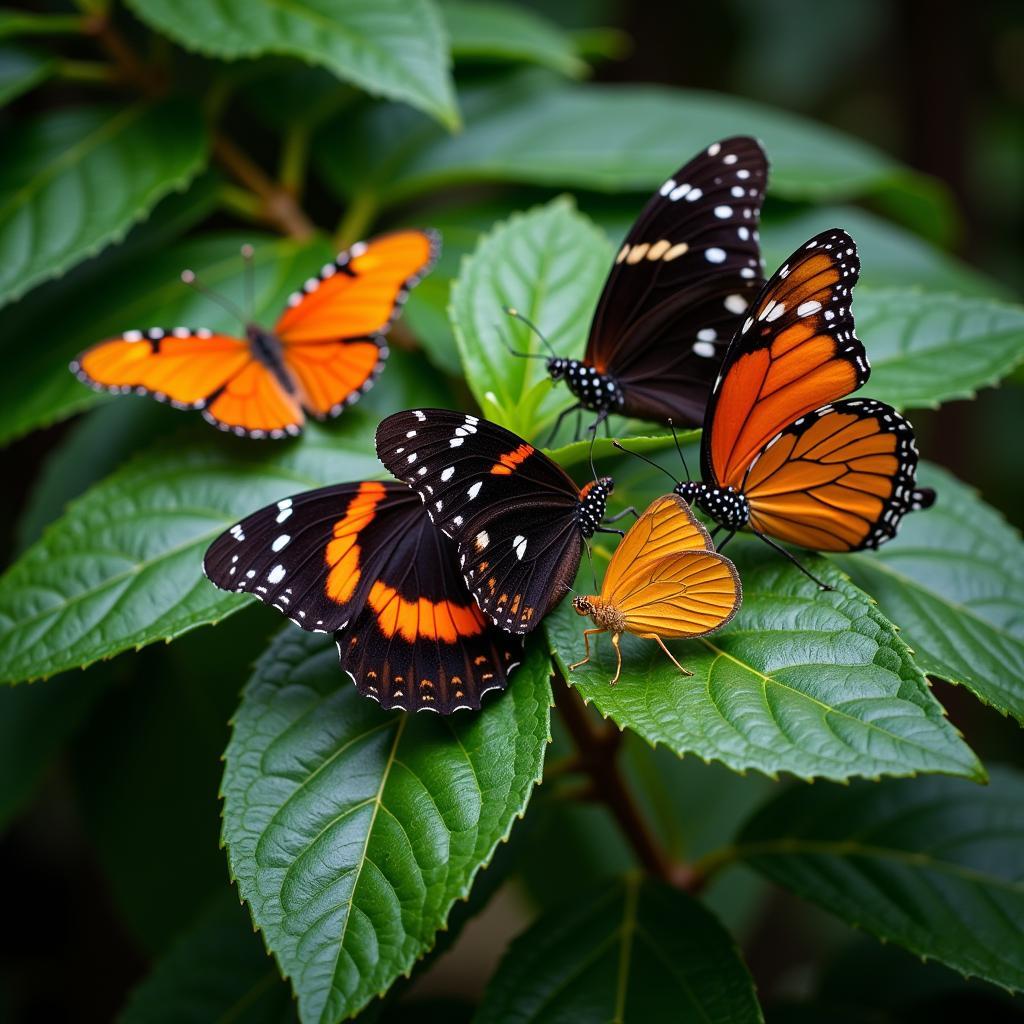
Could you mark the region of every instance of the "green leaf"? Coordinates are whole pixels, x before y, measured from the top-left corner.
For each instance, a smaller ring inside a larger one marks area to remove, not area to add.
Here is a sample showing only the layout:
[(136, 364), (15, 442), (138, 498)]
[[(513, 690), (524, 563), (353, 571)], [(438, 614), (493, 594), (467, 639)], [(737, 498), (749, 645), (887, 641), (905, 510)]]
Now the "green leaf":
[(371, 449), (372, 422), (354, 409), (345, 414), (344, 431), (310, 427), (300, 442), (263, 446), (216, 435), (202, 423), (203, 439), (150, 451), (129, 463), (71, 504), (66, 513), (0, 579), (0, 682), (43, 677), (161, 639), (170, 639), (199, 625), (218, 620), (245, 603), (246, 597), (217, 590), (201, 573), (202, 555), (210, 542), (244, 514), (287, 495), (330, 482), (378, 475), (380, 468)]
[(611, 260), (611, 246), (596, 227), (576, 212), (571, 200), (561, 199), (508, 219), (483, 238), (472, 256), (464, 260), (462, 270), (451, 292), (450, 318), (469, 386), (485, 416), (528, 438), (545, 438), (559, 411), (567, 405), (564, 387), (553, 388), (542, 361), (513, 357), (506, 345), (527, 353), (545, 352), (534, 333), (502, 312), (505, 307), (516, 307), (539, 327), (560, 355), (577, 356), (582, 350), (597, 297)]
[(843, 557), (840, 561), (856, 582), (877, 599), (883, 612), (901, 626), (904, 638), (915, 651), (917, 663), (928, 673), (965, 686), (980, 699), (1024, 724), (1024, 546), (1019, 533), (995, 510), (983, 502), (975, 492), (938, 467), (926, 463), (920, 467), (919, 481), (938, 490), (935, 507), (902, 522), (899, 536), (874, 553)]
[(202, 167), (206, 157), (206, 136), (197, 106), (177, 100), (154, 105), (138, 105), (123, 109), (87, 108), (51, 111), (12, 129), (6, 141), (10, 157), (0, 168), (0, 304), (7, 303), (41, 282), (58, 276), (107, 245), (123, 237), (132, 224), (144, 218), (161, 197), (186, 186)]
[(751, 979), (732, 940), (715, 918), (693, 898), (659, 883), (628, 876), (622, 881), (606, 883), (574, 904), (546, 914), (512, 944), (485, 994), (474, 1024), (497, 1024), (513, 1020), (520, 1022), (606, 1021), (635, 1022), (666, 1021), (725, 1024), (756, 1024), (763, 1020)]
[(456, 900), (467, 897), (474, 877), (525, 809), (534, 784), (539, 780), (550, 723), (549, 660), (536, 647), (513, 676), (511, 686), (479, 714), (439, 717), (388, 713), (359, 695), (339, 668), (331, 640), (289, 628), (282, 632), (260, 662), (244, 694), (227, 754), (224, 778), (224, 831), (232, 872), (283, 972), (293, 980), (303, 1021), (334, 1022), (354, 1014), (428, 952)]
[(24, 48), (3, 45), (0, 49), (0, 107), (4, 106), (22, 94), (29, 91), (48, 78), (53, 72), (56, 63), (52, 57)]
[(856, 293), (857, 300), (867, 288), (906, 288), (1004, 299), (1014, 297), (1010, 290), (904, 228), (857, 207), (843, 206), (811, 209), (785, 219), (768, 218), (761, 226), (762, 246), (765, 262), (769, 269), (777, 267), (804, 242), (821, 231), (837, 225), (846, 229), (856, 241), (861, 261), (860, 284)]
[(897, 177), (900, 166), (867, 145), (825, 127), (761, 105), (716, 94), (639, 85), (569, 84), (545, 72), (529, 71), (467, 90), (459, 96), (467, 130), (451, 137), (412, 112), (393, 107), (366, 109), (360, 117), (347, 116), (344, 125), (332, 124), (320, 134), (317, 155), (322, 174), (342, 197), (370, 192), (386, 205), (435, 189), (478, 182), (503, 182), (612, 191), (652, 191), (687, 158), (715, 139), (741, 132), (762, 137), (772, 160), (771, 192), (792, 199), (842, 199), (866, 194)]
[(1017, 990), (1024, 988), (1024, 947), (1019, 938), (1024, 905), (1020, 850), (1024, 839), (1024, 780), (1019, 773), (999, 768), (992, 773), (990, 786), (981, 788), (952, 780), (935, 778), (848, 787), (794, 787), (757, 813), (740, 835), (733, 854), (770, 879), (883, 940), (896, 943), (923, 957), (935, 959), (959, 971)]
[(446, 32), (436, 6), (429, 0), (347, 0), (343, 4), (314, 0), (224, 0), (220, 3), (197, 6), (187, 0), (129, 0), (128, 6), (150, 26), (167, 35), (186, 48), (206, 55), (231, 60), (278, 53), (328, 68), (332, 73), (372, 94), (409, 103), (432, 116), (451, 130), (460, 124), (450, 73)]
[[(0, 382), (0, 441), (7, 441), (109, 399), (82, 384), (68, 369), (68, 362), (87, 346), (130, 329), (183, 324), (239, 333), (238, 318), (180, 281), (181, 269), (193, 268), (201, 281), (238, 306), (246, 304), (243, 265), (239, 252), (242, 242), (254, 242), (254, 313), (256, 320), (271, 324), (283, 309), (288, 293), (332, 254), (327, 242), (320, 238), (304, 244), (249, 235), (208, 236), (167, 246), (142, 259), (134, 249), (125, 254), (131, 265), (116, 260), (101, 275), (83, 274), (75, 284), (53, 283), (5, 312), (8, 367)], [(37, 343), (40, 317), (46, 315), (49, 343), (43, 347)]]
[(253, 930), (247, 914), (232, 895), (226, 894), (184, 932), (167, 954), (157, 961), (149, 975), (134, 989), (118, 1019), (118, 1024), (180, 1024), (184, 1021), (229, 1021), (233, 1024), (284, 1024), (296, 1019), (290, 993)]
[(556, 25), (529, 9), (505, 3), (478, 2), (474, 0), (445, 0), (440, 7), (450, 37), (452, 54), (456, 59), (463, 58), (503, 60), (537, 64), (570, 77), (579, 78), (587, 73), (587, 65), (577, 57), (572, 38)]
[(592, 662), (570, 673), (567, 666), (584, 658), (583, 627), (588, 626), (567, 602), (544, 622), (552, 648), (569, 681), (603, 714), (654, 744), (664, 744), (679, 756), (692, 752), (706, 760), (717, 759), (734, 770), (837, 779), (938, 772), (984, 779), (982, 766), (951, 725), (896, 630), (871, 601), (824, 558), (804, 558), (809, 568), (836, 589), (823, 593), (794, 567), (755, 540), (736, 540), (728, 551), (740, 570), (744, 592), (742, 608), (727, 628), (711, 637), (671, 644), (676, 658), (695, 675), (683, 678), (655, 643), (626, 635), (622, 639), (623, 671), (618, 686), (610, 687), (616, 659), (607, 636), (591, 638)]
[(934, 408), (951, 399), (973, 398), (979, 389), (997, 383), (1024, 360), (1024, 308), (989, 299), (905, 290), (857, 290), (853, 301), (858, 335), (865, 343), (873, 371), (864, 392), (900, 408)]

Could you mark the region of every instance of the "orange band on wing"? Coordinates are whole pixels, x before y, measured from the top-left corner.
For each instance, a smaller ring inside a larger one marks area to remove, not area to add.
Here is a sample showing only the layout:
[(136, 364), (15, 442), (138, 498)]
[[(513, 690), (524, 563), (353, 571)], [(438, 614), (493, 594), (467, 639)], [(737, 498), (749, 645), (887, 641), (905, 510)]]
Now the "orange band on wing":
[(382, 350), (374, 341), (355, 341), (314, 344), (289, 345), (284, 348), (284, 360), (287, 368), (300, 390), (304, 407), (315, 416), (322, 418), (339, 413), (350, 397), (360, 393), (374, 377), (382, 363)]
[(369, 605), (377, 615), (378, 626), (385, 637), (392, 638), (396, 635), (411, 643), (430, 639), (454, 645), (459, 639), (481, 634), (485, 627), (485, 620), (477, 605), (460, 605), (448, 600), (433, 602), (426, 598), (406, 600), (392, 587), (377, 580), (369, 593)]
[(336, 522), (333, 529), (333, 539), (328, 542), (324, 555), (326, 562), (330, 567), (326, 583), (326, 595), (337, 604), (344, 604), (351, 599), (359, 582), (361, 549), (357, 542), (360, 533), (373, 520), (378, 505), (386, 498), (387, 492), (383, 483), (370, 481), (361, 484), (357, 493), (352, 499), (343, 517)]
[(528, 457), (534, 453), (535, 449), (526, 442), (511, 452), (501, 455), (498, 461), (490, 469), (490, 474), (501, 475), (511, 475), (515, 468), (525, 461)]

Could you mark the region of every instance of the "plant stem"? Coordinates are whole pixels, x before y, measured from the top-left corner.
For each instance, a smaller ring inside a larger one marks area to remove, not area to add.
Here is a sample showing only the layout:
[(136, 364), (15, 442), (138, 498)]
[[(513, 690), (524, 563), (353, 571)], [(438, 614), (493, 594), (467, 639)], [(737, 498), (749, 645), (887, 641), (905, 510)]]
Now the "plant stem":
[(23, 12), (12, 12), (7, 16), (9, 31), (12, 35), (77, 34), (87, 29), (91, 20), (86, 16), (80, 15), (42, 14)]
[(121, 78), (118, 68), (114, 65), (99, 61), (85, 61), (65, 59), (58, 62), (55, 73), (60, 77), (68, 80), (84, 82), (115, 83)]
[(120, 70), (122, 78), (136, 87), (146, 96), (159, 96), (165, 91), (166, 83), (164, 76), (160, 71), (155, 70), (139, 59), (129, 43), (114, 26), (107, 15), (101, 14), (88, 19), (85, 31), (93, 36), (100, 47), (113, 61)]
[(293, 126), (286, 133), (283, 142), (279, 173), (280, 186), (294, 197), (297, 202), (302, 198), (308, 161), (311, 132), (308, 125), (301, 123)]
[(617, 754), (623, 736), (614, 725), (596, 729), (578, 693), (570, 688), (556, 668), (554, 685), (556, 706), (579, 752), (580, 766), (590, 777), (595, 797), (604, 802), (614, 817), (642, 867), (651, 875), (677, 888), (693, 892), (698, 886), (700, 881), (688, 864), (672, 861), (659, 844), (643, 817), (619, 769)]
[(231, 140), (218, 133), (213, 140), (213, 152), (220, 163), (238, 180), (261, 200), (265, 217), (290, 236), (299, 240), (309, 239), (315, 232), (315, 227), (289, 192), (278, 185)]
[(341, 221), (335, 234), (335, 245), (339, 248), (346, 248), (362, 238), (372, 224), (377, 212), (378, 204), (376, 196), (369, 192), (361, 192), (354, 197), (348, 207), (344, 216)]

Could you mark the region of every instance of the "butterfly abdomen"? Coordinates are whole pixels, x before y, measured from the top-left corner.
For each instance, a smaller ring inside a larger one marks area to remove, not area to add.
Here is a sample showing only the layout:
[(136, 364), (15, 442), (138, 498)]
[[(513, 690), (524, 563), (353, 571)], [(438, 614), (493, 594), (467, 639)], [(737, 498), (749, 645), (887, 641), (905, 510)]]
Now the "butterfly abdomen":
[(285, 366), (282, 341), (275, 335), (256, 324), (249, 324), (246, 328), (246, 334), (253, 357), (263, 365), (267, 367), (289, 394), (295, 394), (297, 390), (295, 383)]
[(584, 407), (595, 412), (618, 412), (623, 408), (625, 400), (623, 391), (613, 376), (603, 373), (579, 360), (558, 358), (548, 361), (548, 371), (554, 380), (564, 379), (569, 389)]
[(750, 506), (746, 497), (731, 487), (724, 488), (714, 487), (699, 482), (687, 481), (676, 486), (673, 491), (690, 504), (696, 503), (698, 507), (715, 521), (726, 529), (732, 531), (743, 529), (748, 524), (750, 517)]
[(604, 477), (586, 484), (580, 491), (580, 501), (576, 511), (576, 516), (579, 527), (584, 536), (588, 538), (592, 536), (600, 526), (605, 516), (607, 500), (614, 488), (614, 480), (609, 477)]

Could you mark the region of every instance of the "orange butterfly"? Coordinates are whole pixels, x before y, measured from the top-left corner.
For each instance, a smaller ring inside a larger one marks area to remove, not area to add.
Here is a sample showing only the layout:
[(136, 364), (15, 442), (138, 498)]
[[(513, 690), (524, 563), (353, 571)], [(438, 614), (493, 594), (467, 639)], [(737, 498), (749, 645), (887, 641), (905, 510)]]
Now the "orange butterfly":
[[(370, 388), (389, 354), (384, 338), (411, 289), (432, 266), (439, 251), (439, 238), (434, 231), (406, 230), (352, 245), (293, 294), (272, 331), (247, 323), (244, 339), (203, 329), (178, 328), (128, 332), (89, 348), (70, 364), (72, 372), (96, 390), (143, 393), (181, 409), (202, 409), (204, 418), (221, 429), (254, 438), (279, 438), (300, 433), (307, 413), (320, 420), (335, 416)], [(186, 271), (182, 278), (191, 283), (195, 276)]]
[(568, 667), (572, 671), (590, 661), (590, 635), (610, 632), (619, 663), (611, 684), (616, 685), (623, 665), (619, 639), (624, 631), (656, 642), (684, 675), (693, 675), (679, 663), (665, 645), (662, 638), (695, 638), (716, 631), (729, 622), (741, 603), (742, 587), (733, 562), (715, 551), (707, 530), (697, 521), (686, 502), (675, 493), (656, 499), (626, 534), (613, 555), (603, 580), (600, 596), (576, 596), (572, 605), (578, 614), (591, 617), (596, 628), (584, 630), (585, 659)]
[(935, 491), (915, 486), (918, 456), (911, 424), (893, 408), (874, 399), (842, 399), (867, 381), (870, 371), (866, 352), (855, 331), (850, 298), (861, 268), (853, 240), (844, 230), (830, 229), (805, 242), (766, 283), (729, 346), (706, 410), (701, 443), (702, 482), (679, 483), (674, 492), (706, 513), (729, 534), (719, 546), (720, 551), (738, 530), (747, 528), (792, 561), (824, 589), (831, 589), (811, 575), (776, 539), (812, 550), (843, 552), (874, 548), (894, 535), (904, 514), (933, 505)]

